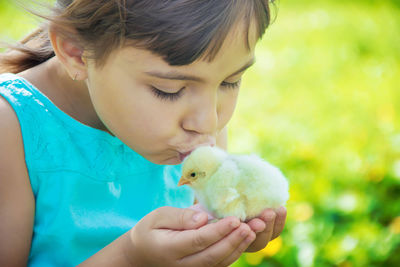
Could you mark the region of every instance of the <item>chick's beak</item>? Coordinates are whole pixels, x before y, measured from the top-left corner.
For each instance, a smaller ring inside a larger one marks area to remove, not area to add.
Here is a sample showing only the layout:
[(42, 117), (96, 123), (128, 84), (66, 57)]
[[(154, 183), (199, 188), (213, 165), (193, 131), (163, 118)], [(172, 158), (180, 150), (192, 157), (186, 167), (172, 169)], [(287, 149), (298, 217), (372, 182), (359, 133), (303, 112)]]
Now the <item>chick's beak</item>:
[(190, 185), (191, 184), (189, 180), (188, 182), (188, 180), (183, 177), (185, 176), (182, 176), (179, 181), (178, 186), (181, 186), (186, 184)]

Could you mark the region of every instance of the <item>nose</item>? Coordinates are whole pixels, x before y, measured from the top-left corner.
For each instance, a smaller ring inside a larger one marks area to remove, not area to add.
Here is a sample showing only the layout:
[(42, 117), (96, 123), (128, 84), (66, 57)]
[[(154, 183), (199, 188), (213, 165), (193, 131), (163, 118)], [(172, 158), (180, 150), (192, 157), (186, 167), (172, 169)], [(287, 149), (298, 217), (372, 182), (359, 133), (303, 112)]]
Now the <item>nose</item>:
[(194, 132), (200, 134), (214, 135), (217, 131), (218, 127), (218, 99), (216, 91), (196, 97), (194, 101), (188, 105), (188, 111), (182, 123), (182, 127), (185, 131)]

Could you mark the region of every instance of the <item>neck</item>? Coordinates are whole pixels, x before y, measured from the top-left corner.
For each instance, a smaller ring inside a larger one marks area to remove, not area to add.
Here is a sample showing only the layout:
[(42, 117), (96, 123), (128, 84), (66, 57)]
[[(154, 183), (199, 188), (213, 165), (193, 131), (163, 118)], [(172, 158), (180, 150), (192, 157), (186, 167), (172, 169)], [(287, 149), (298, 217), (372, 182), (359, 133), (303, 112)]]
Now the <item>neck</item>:
[(87, 84), (87, 80), (77, 81), (72, 80), (62, 64), (57, 57), (54, 57), (39, 65), (18, 74), (20, 76), (26, 79), (31, 83), (50, 99), (55, 105), (70, 116), (84, 124), (94, 128), (107, 131), (105, 126), (96, 113), (90, 97)]

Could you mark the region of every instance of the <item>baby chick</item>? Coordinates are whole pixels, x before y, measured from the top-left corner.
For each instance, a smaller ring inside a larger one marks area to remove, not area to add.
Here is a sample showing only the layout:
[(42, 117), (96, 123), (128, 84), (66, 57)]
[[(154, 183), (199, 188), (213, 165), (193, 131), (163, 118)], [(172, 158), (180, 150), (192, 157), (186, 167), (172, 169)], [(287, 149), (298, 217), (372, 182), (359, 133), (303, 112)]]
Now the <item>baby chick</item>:
[(223, 150), (216, 147), (203, 146), (196, 149), (183, 161), (182, 172), (182, 176), (178, 186), (187, 184), (194, 190), (198, 200), (214, 217), (219, 218), (230, 216), (235, 216), (243, 221), (256, 217), (266, 208), (276, 208), (285, 204), (289, 197), (288, 188), (288, 182), (279, 169), (255, 155), (230, 155)]

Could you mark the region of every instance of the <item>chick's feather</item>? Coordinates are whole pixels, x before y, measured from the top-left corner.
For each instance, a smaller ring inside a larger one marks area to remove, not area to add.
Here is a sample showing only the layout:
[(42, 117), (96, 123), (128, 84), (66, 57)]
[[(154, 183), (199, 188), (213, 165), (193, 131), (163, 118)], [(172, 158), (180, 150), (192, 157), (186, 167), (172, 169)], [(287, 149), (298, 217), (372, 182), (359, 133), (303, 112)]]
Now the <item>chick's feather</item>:
[(184, 160), (182, 170), (182, 177), (195, 191), (198, 201), (212, 214), (217, 218), (221, 218), (229, 216), (235, 216), (243, 221), (248, 220), (257, 216), (266, 208), (276, 208), (285, 204), (289, 197), (287, 180), (279, 169), (255, 155), (230, 155), (221, 149), (214, 147), (200, 147), (195, 150)]

